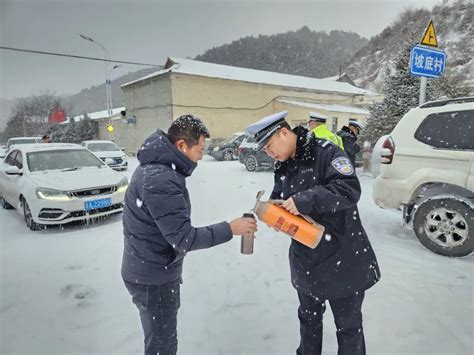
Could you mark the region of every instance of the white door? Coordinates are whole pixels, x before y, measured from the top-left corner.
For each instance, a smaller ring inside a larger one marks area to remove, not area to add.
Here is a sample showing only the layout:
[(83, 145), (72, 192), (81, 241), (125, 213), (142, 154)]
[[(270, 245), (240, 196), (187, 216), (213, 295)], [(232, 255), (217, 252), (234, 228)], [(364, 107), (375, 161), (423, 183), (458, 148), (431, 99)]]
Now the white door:
[(18, 150), (14, 150), (5, 157), (1, 171), (1, 176), (0, 176), (2, 187), (1, 185), (2, 192), (4, 199), (12, 205), (12, 206), (17, 207), (19, 201), (15, 197), (17, 193), (18, 189), (18, 184), (20, 175), (10, 175), (6, 174), (5, 170), (9, 167), (14, 166), (18, 166), (18, 163), (16, 159), (17, 155), (21, 154)]

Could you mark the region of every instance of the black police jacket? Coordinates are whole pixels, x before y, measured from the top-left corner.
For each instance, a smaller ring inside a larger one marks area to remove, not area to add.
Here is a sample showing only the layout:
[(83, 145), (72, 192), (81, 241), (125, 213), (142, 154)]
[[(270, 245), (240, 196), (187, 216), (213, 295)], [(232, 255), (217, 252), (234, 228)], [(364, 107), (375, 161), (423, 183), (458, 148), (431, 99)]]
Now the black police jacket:
[(308, 215), (325, 227), (325, 235), (319, 244), (315, 249), (311, 249), (292, 239), (289, 254), (292, 284), (296, 290), (321, 300), (344, 298), (365, 290), (374, 285), (381, 277), (375, 254), (362, 225), (357, 207), (361, 192), (360, 184), (353, 167), (345, 152), (329, 142), (315, 138), (312, 134), (300, 126), (294, 130), (298, 137), (295, 158), (275, 165), (275, 184), (271, 195), (271, 199), (285, 199), (292, 197), (299, 212)]
[(357, 153), (361, 150), (360, 146), (356, 143), (357, 139), (357, 138), (347, 126), (344, 126), (341, 130), (337, 132), (337, 135), (340, 136), (343, 142), (345, 152), (346, 152), (350, 159), (354, 167), (356, 166), (355, 164), (356, 160), (355, 157)]

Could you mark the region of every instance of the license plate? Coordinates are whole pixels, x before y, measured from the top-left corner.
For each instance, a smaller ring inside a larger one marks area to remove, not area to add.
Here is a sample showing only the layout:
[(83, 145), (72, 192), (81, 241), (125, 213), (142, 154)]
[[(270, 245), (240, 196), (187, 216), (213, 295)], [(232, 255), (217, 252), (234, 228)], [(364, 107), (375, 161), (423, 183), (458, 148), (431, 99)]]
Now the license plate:
[(90, 201), (86, 201), (84, 204), (84, 210), (87, 211), (88, 211), (101, 208), (108, 207), (112, 205), (112, 201), (111, 198), (104, 198), (106, 199), (102, 199)]

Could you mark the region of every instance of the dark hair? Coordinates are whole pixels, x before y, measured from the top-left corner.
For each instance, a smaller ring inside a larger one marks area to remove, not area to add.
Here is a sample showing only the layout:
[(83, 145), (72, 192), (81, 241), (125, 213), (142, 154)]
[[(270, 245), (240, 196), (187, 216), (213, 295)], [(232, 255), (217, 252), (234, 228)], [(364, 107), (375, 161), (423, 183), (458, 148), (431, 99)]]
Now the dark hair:
[(44, 136), (43, 134), (42, 140), (49, 139), (50, 138), (49, 134), (45, 134)]
[(185, 114), (175, 119), (169, 128), (167, 133), (170, 140), (173, 144), (179, 140), (184, 140), (189, 147), (191, 147), (198, 144), (200, 136), (204, 136), (206, 138), (210, 137), (208, 130), (200, 118), (197, 117), (190, 114)]
[(288, 122), (285, 121), (280, 124), (280, 129), (285, 128), (291, 131), (292, 130), (290, 124), (289, 126)]

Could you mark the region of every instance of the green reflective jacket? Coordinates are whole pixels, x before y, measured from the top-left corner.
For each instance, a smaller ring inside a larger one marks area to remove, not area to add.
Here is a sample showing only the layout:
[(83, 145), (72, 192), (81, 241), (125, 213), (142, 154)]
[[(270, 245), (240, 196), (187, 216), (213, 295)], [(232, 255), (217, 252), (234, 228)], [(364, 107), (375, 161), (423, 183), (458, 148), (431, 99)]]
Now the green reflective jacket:
[(340, 147), (340, 148), (344, 150), (344, 146), (341, 137), (332, 132), (323, 124), (313, 129), (313, 131), (314, 135), (318, 138), (324, 139), (329, 141)]

